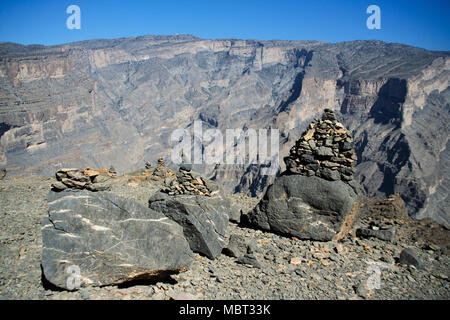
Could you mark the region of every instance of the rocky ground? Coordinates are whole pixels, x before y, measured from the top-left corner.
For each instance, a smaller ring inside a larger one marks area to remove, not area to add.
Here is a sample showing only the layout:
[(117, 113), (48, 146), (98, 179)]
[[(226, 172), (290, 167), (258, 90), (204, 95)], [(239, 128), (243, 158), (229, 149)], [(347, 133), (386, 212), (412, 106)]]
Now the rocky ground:
[[(449, 237), (448, 230), (430, 221), (393, 221), (398, 230), (396, 238), (391, 242), (375, 239), (359, 239), (354, 236), (348, 236), (338, 243), (305, 241), (240, 227), (230, 222), (228, 230), (229, 235), (246, 240), (244, 259), (221, 254), (215, 261), (198, 255), (188, 271), (157, 282), (136, 282), (118, 286), (94, 287), (72, 292), (57, 290), (42, 279), (40, 263), (41, 245), (41, 220), (47, 213), (46, 197), (54, 178), (35, 177), (33, 178), (7, 179), (0, 182), (0, 299), (28, 299), (61, 300), (84, 299), (237, 299), (450, 299), (449, 279), (450, 275)], [(111, 191), (121, 196), (138, 200), (146, 204), (150, 196), (162, 187), (159, 182), (136, 179), (128, 176), (115, 179)], [(399, 264), (398, 258), (405, 247), (413, 247), (423, 264), (423, 269)], [(232, 201), (246, 213), (256, 205), (257, 199), (238, 194), (231, 196)], [(371, 290), (367, 283), (378, 276), (379, 280)], [(367, 220), (361, 219), (357, 223), (364, 227)], [(365, 215), (374, 212), (366, 210)]]

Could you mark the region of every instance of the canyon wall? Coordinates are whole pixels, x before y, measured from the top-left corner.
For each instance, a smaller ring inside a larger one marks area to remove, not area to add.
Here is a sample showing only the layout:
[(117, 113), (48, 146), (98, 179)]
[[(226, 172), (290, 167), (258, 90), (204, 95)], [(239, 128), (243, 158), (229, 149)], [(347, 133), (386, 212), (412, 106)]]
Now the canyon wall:
[[(175, 128), (192, 129), (194, 120), (203, 120), (203, 129), (216, 128), (225, 133), (229, 128), (279, 129), (280, 171), (284, 170), (283, 158), (311, 120), (321, 114), (324, 108), (331, 108), (354, 136), (358, 160), (356, 177), (369, 195), (387, 195), (398, 192), (407, 204), (410, 215), (419, 218), (430, 217), (439, 222), (449, 224), (449, 155), (448, 132), (450, 91), (449, 87), (450, 57), (448, 52), (434, 52), (398, 44), (390, 44), (377, 41), (358, 41), (333, 44), (314, 41), (267, 41), (226, 39), (208, 40), (183, 35), (173, 36), (151, 36), (105, 40), (94, 40), (55, 46), (25, 46), (9, 43), (0, 43), (0, 166), (5, 167), (9, 176), (50, 175), (59, 167), (107, 167), (113, 165), (122, 173), (143, 167), (146, 160), (155, 162), (158, 157), (165, 157), (170, 164), (171, 134)], [(241, 165), (194, 165), (194, 169), (220, 182), (228, 190), (260, 195), (275, 177), (262, 175), (260, 166), (246, 163)]]

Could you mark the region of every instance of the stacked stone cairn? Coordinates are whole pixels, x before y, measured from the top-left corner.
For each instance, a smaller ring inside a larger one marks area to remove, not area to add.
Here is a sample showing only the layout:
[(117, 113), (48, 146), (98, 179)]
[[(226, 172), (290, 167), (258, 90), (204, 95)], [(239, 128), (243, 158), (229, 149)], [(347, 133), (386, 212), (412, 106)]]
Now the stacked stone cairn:
[(313, 121), (291, 149), (289, 156), (284, 158), (287, 174), (298, 174), (308, 176), (316, 176), (331, 181), (341, 180), (345, 182), (349, 182), (353, 180), (355, 171), (354, 165), (356, 162), (357, 158), (353, 145), (353, 140), (351, 135), (340, 122), (338, 122), (333, 111), (329, 109), (325, 109), (321, 118)]
[(187, 164), (184, 164), (180, 166), (179, 170), (176, 174), (176, 178), (169, 178), (164, 180), (165, 186), (161, 191), (166, 193), (170, 195), (180, 195), (178, 194), (190, 195), (211, 196), (211, 192), (218, 190), (218, 186), (206, 179), (205, 179), (198, 174), (191, 171), (191, 165)]
[[(173, 176), (174, 173), (173, 172), (170, 168), (166, 167), (165, 166), (165, 162), (163, 158), (159, 158), (157, 161), (157, 167), (152, 171), (151, 175), (155, 177), (154, 178), (158, 179), (158, 178), (162, 179), (167, 178)], [(150, 162), (146, 162), (146, 169), (150, 169), (151, 168), (151, 164)]]
[(108, 168), (108, 172), (109, 176), (114, 177), (116, 177), (118, 175), (117, 171), (114, 166), (111, 165), (109, 170)]
[(55, 191), (61, 191), (68, 188), (84, 190), (85, 189), (92, 191), (102, 191), (110, 189), (110, 185), (108, 182), (111, 178), (117, 175), (117, 172), (111, 172), (111, 169), (94, 170), (89, 167), (83, 170), (73, 168), (69, 168), (59, 169), (55, 174), (57, 181), (52, 184), (52, 189)]

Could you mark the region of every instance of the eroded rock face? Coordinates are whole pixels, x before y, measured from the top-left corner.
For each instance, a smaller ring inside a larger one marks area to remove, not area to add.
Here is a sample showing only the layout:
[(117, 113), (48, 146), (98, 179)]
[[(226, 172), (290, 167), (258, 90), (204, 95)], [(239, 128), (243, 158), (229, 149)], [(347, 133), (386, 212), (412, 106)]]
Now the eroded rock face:
[[(181, 35), (177, 36), (147, 36), (134, 38), (86, 41), (53, 47), (0, 44), (0, 84), (2, 91), (0, 110), (0, 166), (7, 168), (9, 176), (36, 174), (51, 175), (58, 167), (84, 167), (90, 164), (103, 168), (114, 162), (120, 172), (129, 172), (144, 166), (145, 160), (156, 160), (170, 153), (170, 135), (175, 128), (191, 129), (194, 120), (202, 120), (205, 128), (219, 128), (223, 134), (228, 128), (278, 128), (280, 133), (280, 159), (289, 155), (290, 148), (313, 118), (319, 116), (325, 106), (333, 110), (352, 134), (358, 159), (354, 178), (363, 185), (370, 196), (386, 196), (398, 192), (405, 201), (409, 214), (449, 222), (449, 170), (450, 148), (448, 137), (450, 91), (449, 87), (450, 59), (447, 52), (434, 52), (398, 44), (390, 44), (377, 41), (355, 41), (334, 44), (314, 41), (209, 40)], [(258, 166), (245, 164), (240, 166), (198, 166), (193, 169), (205, 176), (214, 176), (231, 190), (261, 195), (274, 178), (261, 175)]]
[(121, 198), (109, 192), (94, 193), (86, 190), (79, 191), (67, 190), (60, 192), (50, 192), (48, 196), (49, 214), (42, 222), (42, 267), (45, 278), (55, 286), (69, 290), (76, 289), (74, 279), (69, 277), (79, 270), (80, 286), (100, 286), (121, 283), (137, 279), (150, 279), (187, 269), (192, 261), (193, 255), (184, 236), (182, 227), (161, 214), (132, 200)]
[(224, 246), (224, 242), (228, 225), (228, 221), (232, 215), (231, 202), (218, 192), (211, 196), (187, 195), (178, 195), (172, 196), (162, 192), (158, 192), (149, 199), (149, 207), (154, 210), (160, 212), (183, 227), (185, 237), (189, 243), (192, 250), (195, 252), (201, 253), (212, 259), (216, 258), (221, 252)]
[(351, 212), (358, 198), (352, 187), (341, 181), (328, 181), (314, 176), (310, 177), (299, 175), (283, 175), (275, 180), (274, 184), (269, 187), (261, 202), (257, 205), (255, 209), (246, 215), (241, 215), (241, 222), (246, 225), (273, 232), (302, 239), (307, 239), (319, 241), (330, 241), (341, 232), (345, 219)]

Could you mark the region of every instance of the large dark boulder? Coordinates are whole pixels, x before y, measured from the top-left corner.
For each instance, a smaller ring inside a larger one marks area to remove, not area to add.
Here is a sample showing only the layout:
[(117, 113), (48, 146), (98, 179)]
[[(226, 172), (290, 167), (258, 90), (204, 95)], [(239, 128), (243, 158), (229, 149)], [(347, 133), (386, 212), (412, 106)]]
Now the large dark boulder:
[(203, 254), (212, 259), (218, 256), (221, 252), (224, 246), (229, 217), (232, 215), (232, 208), (229, 200), (222, 193), (216, 192), (213, 196), (183, 195), (169, 195), (163, 192), (158, 192), (149, 199), (149, 207), (164, 214), (164, 215), (180, 224), (184, 230), (184, 235), (193, 251)]
[(48, 217), (43, 218), (42, 237), (43, 244), (42, 253), (42, 267), (45, 278), (55, 286), (66, 289), (78, 289), (73, 287), (75, 274), (79, 270), (80, 286), (99, 286), (123, 283), (132, 280), (154, 278), (185, 269), (192, 263), (193, 254), (185, 238), (181, 226), (161, 214), (133, 200), (121, 198), (109, 192), (98, 192), (66, 190), (61, 192), (50, 192), (48, 198)]
[(301, 175), (281, 175), (268, 189), (265, 195), (252, 212), (241, 216), (241, 224), (289, 236), (293, 236), (303, 239), (322, 241), (330, 241), (343, 230), (345, 220), (354, 207), (358, 198), (352, 187), (341, 181), (329, 181), (316, 177), (309, 177)]

